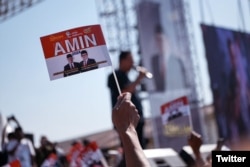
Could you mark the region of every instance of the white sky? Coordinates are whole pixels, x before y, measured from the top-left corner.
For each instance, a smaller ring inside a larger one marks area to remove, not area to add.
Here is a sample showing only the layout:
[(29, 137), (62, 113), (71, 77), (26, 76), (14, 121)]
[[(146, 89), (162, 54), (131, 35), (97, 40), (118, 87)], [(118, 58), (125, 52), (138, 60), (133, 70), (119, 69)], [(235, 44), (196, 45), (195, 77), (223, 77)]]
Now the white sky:
[[(77, 27), (94, 24), (99, 24), (98, 15), (94, 0), (48, 0), (40, 3), (0, 24), (0, 48), (1, 52), (0, 59), (0, 112), (5, 116), (15, 115), (20, 122), (26, 132), (34, 133), (36, 144), (41, 135), (46, 135), (53, 141), (59, 141), (89, 134), (112, 128), (110, 116), (111, 112), (111, 105), (109, 91), (106, 85), (108, 72), (110, 71), (110, 67), (104, 68), (90, 72), (58, 80), (50, 81), (39, 37), (60, 31)], [(237, 0), (204, 0), (204, 12), (205, 23), (232, 29), (237, 30), (242, 29), (237, 6)], [(203, 42), (199, 25), (201, 19), (199, 5), (200, 0), (192, 0), (190, 4), (194, 24), (195, 40), (197, 48), (197, 53), (201, 62), (200, 66), (203, 78), (204, 92), (207, 96), (207, 103), (212, 102), (208, 90), (210, 81), (206, 79), (207, 73), (204, 58)], [(244, 8), (246, 26), (247, 32), (250, 32), (250, 20), (249, 3), (245, 0), (242, 1)], [(209, 12), (208, 4), (211, 5), (212, 18)]]

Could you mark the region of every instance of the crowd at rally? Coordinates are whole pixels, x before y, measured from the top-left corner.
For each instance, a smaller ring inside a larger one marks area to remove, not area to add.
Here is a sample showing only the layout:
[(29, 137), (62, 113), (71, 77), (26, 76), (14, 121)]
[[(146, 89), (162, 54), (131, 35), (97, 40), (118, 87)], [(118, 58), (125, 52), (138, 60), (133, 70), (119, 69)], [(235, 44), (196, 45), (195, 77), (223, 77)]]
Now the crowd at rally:
[[(26, 136), (20, 124), (14, 116), (7, 117), (8, 121), (2, 133), (2, 145), (1, 162), (0, 166), (7, 164), (13, 167), (69, 167), (107, 167), (108, 158), (102, 152), (95, 141), (90, 141), (86, 140), (73, 142), (69, 151), (62, 150), (57, 143), (51, 141), (45, 136), (40, 137), (40, 146), (36, 149), (33, 143)], [(136, 87), (145, 76), (146, 70), (141, 70), (136, 80), (132, 83), (126, 74), (132, 69), (134, 64), (131, 52), (127, 51), (128, 52), (121, 52), (119, 59), (120, 64), (119, 69), (115, 71), (117, 77), (120, 85), (121, 93), (117, 87), (113, 74), (110, 75), (108, 79), (108, 86), (111, 92), (112, 105), (113, 109), (112, 114), (112, 121), (121, 141), (120, 149), (121, 148), (119, 161), (111, 166), (124, 167), (126, 166), (131, 167), (151, 166), (144, 154), (143, 149), (146, 147), (145, 144), (143, 132), (144, 120), (141, 104), (135, 93)], [(192, 132), (187, 142), (192, 149), (196, 159), (194, 160), (189, 156), (188, 166), (211, 166), (211, 158), (210, 156), (205, 160), (201, 157), (200, 148), (202, 144), (202, 139), (200, 135), (194, 132)], [(13, 132), (6, 134), (6, 128), (9, 122), (16, 122), (16, 127)], [(220, 150), (223, 143), (219, 143), (215, 149), (216, 150)]]
[[(71, 148), (67, 152), (58, 146), (57, 142), (52, 142), (45, 136), (41, 136), (40, 141), (39, 147), (35, 147), (33, 142), (24, 132), (18, 120), (13, 116), (7, 117), (7, 122), (2, 132), (2, 137), (0, 161), (0, 166), (23, 167), (31, 167), (35, 166), (40, 167), (64, 167), (68, 166), (72, 167), (81, 166), (89, 166), (88, 163), (95, 164), (97, 166), (102, 164), (103, 156), (96, 143), (85, 139), (81, 142), (82, 141), (75, 141), (71, 144)], [(13, 121), (16, 125), (13, 132), (7, 132), (8, 125), (13, 124)], [(91, 152), (91, 156), (89, 155)]]
[[(35, 148), (31, 140), (24, 136), (24, 132), (17, 119), (13, 116), (7, 118), (8, 122), (7, 125), (12, 121), (16, 123), (16, 127), (14, 132), (6, 133), (6, 125), (2, 134), (2, 142), (1, 165), (9, 164), (5, 166), (18, 167), (77, 167), (86, 167), (90, 166), (95, 167), (101, 167), (108, 166), (107, 162), (98, 146), (95, 142), (89, 141), (85, 139), (82, 141), (75, 141), (71, 144), (71, 148), (66, 152), (58, 146), (56, 142), (52, 142), (45, 136), (40, 137), (40, 147)], [(196, 159), (192, 160), (191, 156), (187, 162), (189, 166), (211, 166), (211, 156), (208, 156), (206, 160), (203, 159), (199, 150), (202, 144), (202, 139), (200, 135), (194, 132), (192, 132), (187, 142), (192, 149)], [(138, 166), (148, 166), (149, 164), (145, 158), (146, 157), (141, 158), (141, 155), (143, 155), (142, 148), (139, 143), (138, 137), (135, 135), (137, 137), (130, 140), (121, 139), (122, 144), (123, 142), (124, 150), (120, 152), (122, 155), (123, 151), (126, 155), (131, 154), (133, 155), (133, 150), (135, 150), (130, 147), (136, 148), (137, 146), (140, 151), (139, 154), (138, 159), (128, 160), (129, 156), (125, 157), (126, 161), (124, 165), (121, 157), (120, 162), (116, 162), (116, 166), (120, 167), (129, 163), (131, 162), (129, 161), (143, 163)], [(125, 124), (120, 123), (123, 119), (128, 120), (123, 117), (122, 120), (116, 116), (116, 118), (112, 118), (115, 125), (116, 125), (119, 135), (121, 136)], [(121, 114), (125, 110), (136, 110), (132, 104), (131, 106), (127, 106), (122, 109), (122, 106), (117, 109), (122, 110)], [(224, 142), (219, 142), (214, 150), (220, 150)], [(136, 126), (138, 119), (138, 115), (136, 112), (136, 120), (132, 120)], [(3, 139), (7, 136), (7, 140)], [(127, 144), (129, 142), (133, 142), (131, 143)], [(137, 134), (133, 133), (132, 135)], [(91, 152), (91, 156), (89, 155)], [(135, 157), (133, 156), (131, 159)]]

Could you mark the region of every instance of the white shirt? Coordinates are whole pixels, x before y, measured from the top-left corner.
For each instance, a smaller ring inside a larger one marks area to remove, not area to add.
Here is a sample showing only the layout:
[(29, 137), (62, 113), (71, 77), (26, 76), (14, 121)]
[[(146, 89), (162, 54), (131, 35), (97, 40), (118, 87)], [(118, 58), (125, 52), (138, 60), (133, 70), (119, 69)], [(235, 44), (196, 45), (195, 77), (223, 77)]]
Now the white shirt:
[(33, 146), (30, 140), (25, 138), (21, 139), (20, 143), (15, 153), (16, 158), (20, 161), (22, 167), (32, 167), (31, 160), (31, 155), (34, 156), (35, 156), (35, 151)]
[[(13, 150), (19, 143), (18, 142), (16, 139), (11, 139), (6, 145), (6, 150), (9, 152)], [(15, 155), (12, 155), (8, 154), (8, 162), (11, 162), (15, 160), (15, 158), (16, 160)]]

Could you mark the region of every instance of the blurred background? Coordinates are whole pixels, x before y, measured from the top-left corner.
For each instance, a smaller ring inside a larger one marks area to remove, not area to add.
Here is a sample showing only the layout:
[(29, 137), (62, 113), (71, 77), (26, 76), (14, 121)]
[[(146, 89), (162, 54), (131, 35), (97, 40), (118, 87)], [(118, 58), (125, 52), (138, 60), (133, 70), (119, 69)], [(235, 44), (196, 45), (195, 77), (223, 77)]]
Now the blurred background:
[[(114, 69), (118, 67), (118, 56), (120, 50), (131, 50), (136, 64), (144, 67), (155, 76), (151, 79), (145, 79), (139, 88), (143, 104), (146, 121), (145, 133), (148, 140), (148, 148), (163, 148), (170, 147), (178, 151), (186, 144), (186, 136), (169, 137), (164, 135), (161, 120), (160, 105), (182, 96), (188, 96), (194, 130), (203, 135), (203, 143), (207, 144), (216, 143), (219, 137), (226, 139), (226, 144), (232, 148), (239, 149), (249, 148), (249, 142), (250, 129), (249, 125), (250, 113), (250, 28), (250, 0), (244, 0), (163, 0), (77, 0), (73, 1), (65, 0), (0, 0), (0, 48), (1, 52), (0, 61), (0, 112), (1, 116), (0, 127), (1, 132), (9, 116), (14, 115), (19, 121), (26, 133), (30, 135), (35, 146), (39, 146), (40, 137), (45, 134), (52, 141), (58, 142), (65, 150), (69, 149), (71, 142), (77, 139), (88, 138), (97, 142), (102, 148), (112, 148), (120, 144), (119, 143), (110, 118), (111, 110), (111, 101), (107, 83), (107, 77), (111, 72), (111, 67), (107, 67), (87, 73), (72, 76), (67, 78), (50, 81), (39, 37), (73, 28), (87, 25), (100, 24), (102, 28)], [(132, 79), (136, 76), (138, 72), (134, 71), (129, 74)], [(157, 71), (159, 66), (164, 66), (162, 74)], [(238, 145), (246, 140), (247, 147)], [(14, 124), (9, 126), (8, 131), (13, 131)], [(162, 64), (158, 64), (157, 58), (161, 59)]]

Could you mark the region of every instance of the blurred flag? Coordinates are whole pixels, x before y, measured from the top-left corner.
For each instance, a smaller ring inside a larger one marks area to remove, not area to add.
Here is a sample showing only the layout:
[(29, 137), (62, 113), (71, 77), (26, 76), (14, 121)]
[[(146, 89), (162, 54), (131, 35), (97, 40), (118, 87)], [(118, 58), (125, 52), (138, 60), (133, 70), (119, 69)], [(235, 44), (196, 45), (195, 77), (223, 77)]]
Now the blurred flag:
[(13, 161), (8, 164), (3, 166), (4, 167), (21, 167), (21, 164), (19, 160), (15, 160)]
[(192, 124), (190, 110), (187, 97), (184, 96), (174, 100), (161, 105), (161, 115), (162, 121), (164, 128), (164, 134), (167, 136), (181, 136), (188, 135), (191, 133), (192, 129)]

